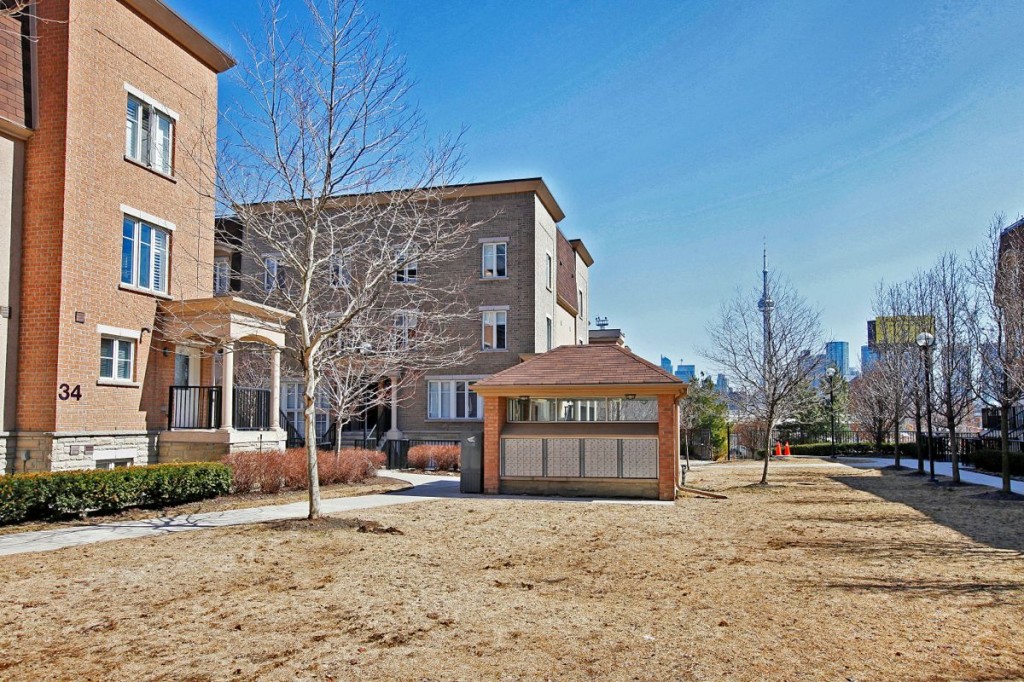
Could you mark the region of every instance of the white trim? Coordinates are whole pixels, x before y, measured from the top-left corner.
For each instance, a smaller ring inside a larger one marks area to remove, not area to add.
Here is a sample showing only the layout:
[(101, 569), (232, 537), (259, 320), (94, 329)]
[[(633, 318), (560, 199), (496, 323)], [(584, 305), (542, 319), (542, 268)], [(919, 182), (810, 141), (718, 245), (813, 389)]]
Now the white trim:
[(135, 448), (119, 448), (121, 449), (99, 450), (93, 450), (94, 461), (117, 460), (129, 459), (134, 460), (139, 456), (139, 450)]
[(134, 340), (139, 341), (141, 337), (141, 332), (134, 330), (98, 324), (96, 327), (98, 334)]
[(479, 306), (478, 311), (482, 312), (495, 311), (510, 311), (510, 305), (494, 305), (492, 306)]
[(167, 230), (173, 231), (177, 228), (174, 223), (157, 217), (144, 211), (132, 207), (121, 203), (120, 208), (122, 213), (155, 226), (163, 228)]
[(478, 244), (495, 243), (501, 243), (503, 242), (507, 244), (510, 241), (510, 237), (483, 237), (478, 239)]
[(425, 377), (425, 381), (481, 381), (491, 375), (481, 374), (483, 375), (429, 375)]
[(178, 113), (126, 82), (124, 84), (124, 90), (131, 95), (157, 109), (169, 116), (176, 122), (180, 118)]

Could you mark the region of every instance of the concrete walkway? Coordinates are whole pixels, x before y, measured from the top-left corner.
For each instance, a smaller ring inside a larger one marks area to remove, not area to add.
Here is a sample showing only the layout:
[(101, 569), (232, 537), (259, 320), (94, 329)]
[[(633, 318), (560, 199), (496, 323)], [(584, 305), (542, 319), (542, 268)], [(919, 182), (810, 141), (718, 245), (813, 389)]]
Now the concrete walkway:
[[(991, 487), (997, 489), (1002, 489), (1001, 476), (978, 472), (961, 466), (960, 475), (962, 482)], [(894, 458), (873, 458), (859, 457), (846, 459), (841, 457), (839, 463), (858, 468), (885, 468), (894, 464)], [(951, 477), (952, 473), (952, 466), (950, 462), (935, 462), (935, 472), (937, 476)], [(1024, 494), (1024, 481), (1011, 480), (1011, 490), (1015, 493)], [(917, 470), (917, 461), (916, 457), (912, 459), (902, 458), (900, 463), (911, 470)], [(929, 471), (929, 463), (925, 460), (925, 468), (926, 476)]]
[[(0, 536), (0, 556), (30, 552), (48, 551), (92, 543), (157, 536), (163, 534), (292, 519), (305, 518), (308, 513), (308, 501), (294, 503), (188, 515), (86, 525)], [(669, 505), (674, 503), (645, 500), (582, 498), (564, 498), (497, 495), (480, 496), (462, 494), (459, 490), (459, 477), (426, 475), (387, 470), (380, 472), (382, 476), (406, 481), (413, 484), (412, 488), (388, 493), (326, 499), (321, 501), (322, 514), (337, 514), (381, 507), (440, 499), (465, 498), (487, 501), (501, 499), (524, 501), (624, 504)]]

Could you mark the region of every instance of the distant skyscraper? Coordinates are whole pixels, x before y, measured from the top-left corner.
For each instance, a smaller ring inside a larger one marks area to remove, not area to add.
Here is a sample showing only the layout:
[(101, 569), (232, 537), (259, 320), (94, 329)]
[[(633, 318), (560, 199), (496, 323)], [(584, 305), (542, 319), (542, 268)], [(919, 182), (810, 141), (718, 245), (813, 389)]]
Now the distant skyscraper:
[(846, 377), (849, 373), (849, 346), (848, 342), (838, 341), (833, 341), (825, 344), (825, 351), (827, 366), (835, 367), (839, 375)]
[(861, 373), (867, 372), (878, 359), (878, 352), (869, 345), (863, 345), (861, 348)]
[(671, 360), (665, 356), (661, 356), (660, 360), (660, 364), (661, 368), (671, 374), (673, 371), (673, 365)]
[(676, 369), (675, 376), (685, 382), (692, 382), (696, 375), (695, 365), (687, 365), (679, 364)]
[(719, 393), (724, 395), (728, 395), (729, 391), (729, 385), (727, 377), (723, 374), (719, 373), (717, 376), (715, 384), (715, 390)]

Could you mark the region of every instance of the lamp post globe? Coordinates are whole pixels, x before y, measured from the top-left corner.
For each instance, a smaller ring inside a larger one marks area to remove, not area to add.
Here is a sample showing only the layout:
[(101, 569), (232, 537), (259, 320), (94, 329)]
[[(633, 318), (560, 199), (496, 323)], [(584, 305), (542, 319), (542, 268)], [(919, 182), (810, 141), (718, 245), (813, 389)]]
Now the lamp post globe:
[(932, 431), (932, 405), (931, 398), (932, 390), (931, 386), (932, 378), (932, 351), (935, 341), (934, 335), (928, 332), (920, 332), (915, 339), (924, 356), (924, 377), (926, 402), (927, 440), (927, 451), (929, 460), (930, 482), (936, 482), (935, 473)]

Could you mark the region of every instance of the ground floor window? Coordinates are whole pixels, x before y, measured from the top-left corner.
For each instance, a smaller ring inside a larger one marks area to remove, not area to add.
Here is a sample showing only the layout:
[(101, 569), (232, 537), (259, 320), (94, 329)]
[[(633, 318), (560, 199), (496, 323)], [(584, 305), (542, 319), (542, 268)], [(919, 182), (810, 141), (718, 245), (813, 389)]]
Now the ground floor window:
[(100, 357), (100, 378), (124, 381), (131, 381), (133, 377), (134, 354), (135, 340), (129, 339), (103, 336), (101, 340)]
[[(300, 382), (282, 382), (282, 389), (281, 404), (286, 422), (293, 427), (295, 431), (300, 437), (304, 437), (305, 432), (304, 401), (304, 385)], [(316, 419), (315, 427), (317, 438), (322, 437), (330, 427), (330, 402), (326, 393), (320, 389), (315, 399)]]
[(465, 380), (428, 380), (428, 419), (454, 419), (477, 420), (482, 419), (482, 399), (471, 389), (475, 381)]

